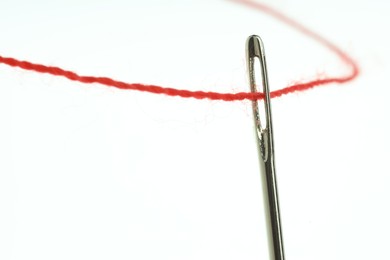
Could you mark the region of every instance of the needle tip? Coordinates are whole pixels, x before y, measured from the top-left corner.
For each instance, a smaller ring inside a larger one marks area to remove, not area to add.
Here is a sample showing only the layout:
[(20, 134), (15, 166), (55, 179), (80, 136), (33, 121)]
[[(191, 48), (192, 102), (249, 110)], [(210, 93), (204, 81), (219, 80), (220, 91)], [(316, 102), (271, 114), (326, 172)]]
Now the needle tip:
[(264, 48), (263, 43), (260, 37), (256, 35), (252, 35), (248, 37), (247, 42), (247, 54), (248, 58), (251, 58), (264, 56)]

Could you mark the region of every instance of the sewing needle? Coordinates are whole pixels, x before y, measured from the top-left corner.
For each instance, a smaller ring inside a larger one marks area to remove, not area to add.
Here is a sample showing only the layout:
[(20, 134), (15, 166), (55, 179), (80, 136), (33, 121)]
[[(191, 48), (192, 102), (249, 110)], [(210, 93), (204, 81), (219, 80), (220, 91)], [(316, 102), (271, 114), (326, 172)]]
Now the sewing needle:
[[(261, 74), (264, 98), (265, 122), (261, 122), (259, 107), (259, 101), (253, 101), (252, 104), (256, 134), (258, 148), (261, 173), (261, 177), (263, 184), (263, 192), (267, 225), (268, 240), (270, 259), (275, 260), (284, 260), (284, 254), (282, 234), (278, 196), (274, 160), (273, 132), (272, 125), (271, 113), (270, 96), (268, 84), (268, 80), (264, 48), (261, 37), (254, 35), (247, 38), (246, 49), (249, 77), (251, 92), (258, 92), (255, 75), (255, 61), (257, 57), (260, 64), (260, 70)], [(263, 128), (262, 123), (266, 123)]]

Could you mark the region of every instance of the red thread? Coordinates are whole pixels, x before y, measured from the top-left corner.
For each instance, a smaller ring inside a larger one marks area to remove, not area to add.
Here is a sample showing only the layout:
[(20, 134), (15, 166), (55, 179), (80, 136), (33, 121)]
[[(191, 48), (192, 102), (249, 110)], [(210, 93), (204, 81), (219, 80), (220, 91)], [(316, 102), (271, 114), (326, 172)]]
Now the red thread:
[[(247, 100), (260, 100), (264, 97), (263, 93), (240, 92), (238, 93), (225, 93), (198, 91), (191, 91), (137, 83), (127, 83), (119, 81), (106, 77), (83, 76), (71, 71), (64, 70), (58, 67), (48, 66), (43, 65), (0, 56), (0, 62), (7, 65), (37, 72), (50, 74), (56, 76), (62, 76), (74, 81), (78, 81), (84, 83), (96, 83), (121, 89), (142, 91), (159, 94), (165, 94), (171, 96), (177, 96), (185, 98), (207, 99), (228, 101)], [(349, 56), (336, 46), (324, 38), (295, 21), (279, 12), (265, 5), (248, 0), (229, 0), (236, 2), (241, 3), (268, 14), (301, 32), (305, 35), (315, 40), (326, 47), (339, 56), (339, 58), (347, 64), (351, 68), (351, 72), (347, 75), (338, 77), (333, 77), (322, 79), (317, 79), (304, 83), (299, 83), (274, 91), (269, 94), (273, 98), (297, 91), (303, 91), (318, 86), (334, 83), (345, 83), (354, 79), (358, 76), (359, 72), (358, 66)]]

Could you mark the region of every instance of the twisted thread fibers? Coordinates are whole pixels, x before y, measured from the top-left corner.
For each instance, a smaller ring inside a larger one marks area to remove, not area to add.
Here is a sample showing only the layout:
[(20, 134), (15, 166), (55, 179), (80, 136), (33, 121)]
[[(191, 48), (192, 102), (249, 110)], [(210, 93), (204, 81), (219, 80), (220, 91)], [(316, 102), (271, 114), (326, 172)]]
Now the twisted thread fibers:
[[(199, 91), (192, 91), (186, 90), (139, 83), (128, 83), (116, 80), (106, 77), (86, 76), (80, 75), (75, 72), (56, 67), (39, 64), (8, 57), (4, 57), (0, 55), (0, 63), (10, 66), (41, 73), (64, 77), (71, 80), (90, 84), (95, 83), (126, 90), (134, 90), (159, 94), (163, 94), (171, 96), (178, 96), (184, 98), (191, 98), (229, 101), (250, 100), (254, 101), (263, 99), (264, 95), (261, 93), (241, 92), (235, 93), (226, 93)], [(307, 82), (294, 84), (278, 90), (272, 91), (270, 94), (272, 98), (279, 97), (286, 94), (299, 91), (304, 91), (316, 87), (333, 83), (338, 83), (340, 84), (348, 82), (356, 78), (359, 74), (359, 68), (355, 61), (339, 48), (321, 36), (274, 9), (263, 4), (248, 0), (230, 0), (250, 7), (263, 12), (271, 16), (293, 28), (305, 35), (313, 39), (327, 48), (334, 53), (345, 63), (350, 67), (351, 72), (346, 75), (337, 77), (332, 77), (321, 79), (315, 79)]]

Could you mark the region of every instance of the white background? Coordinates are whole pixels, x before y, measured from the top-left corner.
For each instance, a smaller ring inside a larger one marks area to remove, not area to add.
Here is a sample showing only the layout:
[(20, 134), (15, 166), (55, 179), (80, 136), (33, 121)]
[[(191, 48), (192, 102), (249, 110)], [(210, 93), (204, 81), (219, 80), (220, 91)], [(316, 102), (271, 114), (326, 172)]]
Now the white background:
[[(250, 102), (225, 102), (176, 98), (83, 84), (0, 65), (1, 128), (0, 203), (0, 259), (132, 259), (136, 260), (157, 259), (225, 259), (267, 259), (266, 235), (262, 217), (260, 181)], [(388, 1), (299, 1), (272, 0), (272, 6), (305, 24), (343, 48), (357, 60), (363, 73), (358, 79), (346, 85), (332, 85), (275, 99), (272, 104), (277, 168), (286, 257), (291, 260), (390, 259), (389, 245), (390, 220), (389, 113), (390, 42), (387, 31), (390, 24)], [(2, 0), (0, 4), (0, 55), (66, 68), (87, 75), (107, 76), (128, 82), (138, 82), (185, 89), (227, 92), (248, 91), (245, 62), (245, 39), (252, 34), (260, 34), (265, 44), (271, 89), (279, 89), (293, 82), (309, 80), (318, 75), (343, 75), (349, 71), (331, 52), (263, 13), (229, 1), (46, 1), (20, 1)]]

